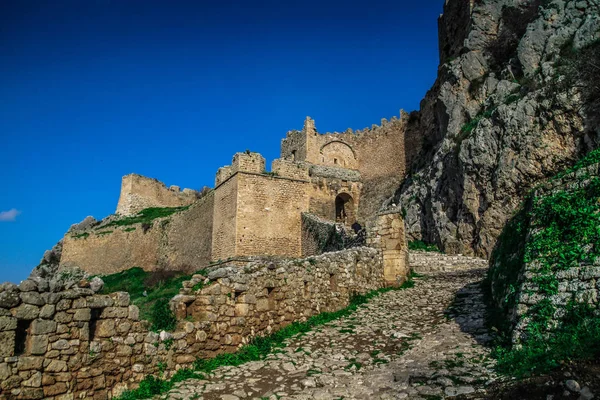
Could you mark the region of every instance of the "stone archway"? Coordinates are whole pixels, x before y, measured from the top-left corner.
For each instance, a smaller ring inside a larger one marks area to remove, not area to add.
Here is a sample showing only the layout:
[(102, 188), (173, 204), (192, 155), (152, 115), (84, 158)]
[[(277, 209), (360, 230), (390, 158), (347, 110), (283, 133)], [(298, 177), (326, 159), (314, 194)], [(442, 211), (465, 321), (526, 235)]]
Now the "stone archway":
[(354, 202), (353, 198), (349, 194), (345, 193), (341, 193), (336, 196), (335, 203), (335, 208), (336, 212), (335, 217), (336, 222), (340, 223), (344, 223), (346, 225), (350, 225), (356, 222), (356, 216)]

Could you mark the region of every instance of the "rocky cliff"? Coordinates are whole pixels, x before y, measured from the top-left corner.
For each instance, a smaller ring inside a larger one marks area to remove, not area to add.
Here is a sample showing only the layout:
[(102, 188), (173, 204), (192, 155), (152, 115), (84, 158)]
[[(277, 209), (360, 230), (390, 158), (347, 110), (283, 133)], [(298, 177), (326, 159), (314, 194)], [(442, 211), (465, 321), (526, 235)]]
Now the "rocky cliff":
[(437, 80), (422, 102), (420, 111), (411, 118), (408, 129), (420, 132), (424, 142), (423, 153), (391, 201), (404, 211), (409, 240), (419, 239), (436, 244), (447, 252), (489, 256), (501, 229), (521, 201), (524, 195), (534, 184), (569, 166), (600, 143), (600, 86), (596, 78), (600, 72), (600, 0), (571, 1), (559, 0), (447, 0), (439, 21), (440, 63)]

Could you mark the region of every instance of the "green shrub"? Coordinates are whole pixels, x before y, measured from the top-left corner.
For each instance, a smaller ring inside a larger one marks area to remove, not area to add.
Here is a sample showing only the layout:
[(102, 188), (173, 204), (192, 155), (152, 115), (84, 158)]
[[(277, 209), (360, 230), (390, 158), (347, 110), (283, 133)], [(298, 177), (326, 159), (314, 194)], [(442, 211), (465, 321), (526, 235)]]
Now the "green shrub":
[[(130, 293), (131, 303), (138, 306), (140, 310), (140, 317), (147, 320), (152, 323), (152, 329), (161, 330), (171, 325), (170, 319), (167, 319), (167, 323), (162, 322), (158, 322), (157, 318), (162, 315), (168, 315), (165, 309), (159, 310), (159, 308), (165, 306), (155, 306), (159, 300), (168, 302), (171, 298), (178, 294), (183, 282), (191, 279), (191, 275), (183, 275), (178, 272), (161, 269), (148, 272), (138, 267), (133, 268), (114, 274), (102, 276), (104, 283), (103, 293), (109, 293), (123, 291)], [(201, 274), (206, 274), (206, 271), (202, 270), (197, 272)]]
[(413, 250), (431, 252), (437, 252), (441, 253), (440, 249), (434, 244), (428, 244), (420, 240), (414, 240), (416, 241), (412, 241), (408, 242), (408, 246), (409, 250)]
[(143, 224), (148, 224), (152, 221), (158, 218), (162, 218), (167, 217), (175, 213), (186, 210), (191, 206), (187, 206), (178, 207), (150, 208), (144, 209), (134, 216), (125, 217), (111, 222), (108, 224), (102, 227), (105, 228), (112, 226), (126, 226), (140, 223)]
[(165, 298), (160, 298), (153, 304), (152, 309), (151, 317), (152, 325), (152, 330), (157, 331), (165, 330), (166, 331), (171, 331), (175, 329), (177, 321), (175, 316), (169, 307), (169, 300)]

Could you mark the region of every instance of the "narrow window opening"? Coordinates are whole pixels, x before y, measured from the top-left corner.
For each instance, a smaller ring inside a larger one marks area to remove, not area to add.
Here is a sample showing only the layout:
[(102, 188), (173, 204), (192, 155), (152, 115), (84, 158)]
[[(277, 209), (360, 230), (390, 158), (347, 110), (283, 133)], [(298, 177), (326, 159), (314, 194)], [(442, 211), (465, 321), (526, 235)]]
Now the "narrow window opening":
[(309, 296), (309, 285), (307, 281), (305, 281), (304, 284), (303, 290), (303, 294), (304, 298), (308, 298)]
[(293, 150), (292, 153), (292, 161), (296, 161), (296, 150)]
[(93, 341), (95, 339), (96, 333), (96, 328), (97, 322), (99, 319), (103, 309), (101, 308), (92, 308), (91, 311), (91, 316), (89, 326), (89, 341)]
[(14, 355), (17, 356), (24, 354), (26, 350), (29, 337), (30, 330), (31, 320), (18, 320), (17, 325), (14, 351)]
[(330, 290), (334, 292), (337, 291), (337, 278), (335, 274), (331, 274), (331, 272), (329, 278), (330, 286)]
[(338, 164), (338, 159), (336, 158), (334, 158), (334, 164), (338, 165), (336, 164)]

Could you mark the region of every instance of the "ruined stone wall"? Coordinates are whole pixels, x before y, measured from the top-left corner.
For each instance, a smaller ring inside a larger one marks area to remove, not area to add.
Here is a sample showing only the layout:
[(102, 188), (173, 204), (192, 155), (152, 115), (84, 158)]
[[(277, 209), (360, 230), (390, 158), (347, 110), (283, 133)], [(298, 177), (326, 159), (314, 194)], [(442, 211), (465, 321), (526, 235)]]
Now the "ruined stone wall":
[(140, 267), (146, 270), (155, 270), (159, 263), (159, 249), (161, 245), (164, 228), (161, 224), (162, 220), (155, 220), (149, 230), (142, 229), (141, 224), (125, 227), (112, 227), (101, 230), (90, 229), (84, 232), (75, 234), (67, 233), (63, 239), (63, 250), (60, 264), (63, 268), (77, 267), (92, 274), (112, 274), (136, 266)]
[[(584, 224), (577, 221), (575, 216), (590, 220), (592, 214), (597, 214), (600, 209), (592, 187), (599, 184), (600, 164), (596, 163), (545, 182), (536, 188), (513, 219), (508, 222), (492, 254), (488, 276), (491, 288), (491, 295), (497, 316), (502, 318), (507, 331), (512, 337), (513, 345), (527, 341), (529, 325), (541, 315), (540, 308), (548, 318), (543, 327), (549, 332), (563, 324), (566, 311), (575, 304), (586, 304), (597, 309), (600, 296), (600, 259), (595, 238), (583, 234)], [(564, 215), (571, 215), (572, 222), (568, 229), (575, 233), (569, 238), (564, 238), (561, 224), (570, 223), (566, 220), (559, 224), (549, 215), (558, 211), (535, 207), (546, 202), (556, 203)], [(568, 243), (571, 254), (563, 249), (550, 248), (554, 240), (549, 238), (556, 237), (557, 230), (562, 243)], [(595, 203), (594, 211), (581, 209)], [(572, 241), (575, 236), (581, 247), (577, 248)], [(573, 256), (582, 250), (584, 256)], [(552, 253), (560, 255), (551, 257)], [(554, 195), (558, 198), (548, 198)]]
[[(348, 210), (350, 215), (356, 215), (358, 210), (361, 193), (362, 184), (359, 182), (346, 181), (333, 178), (311, 177), (310, 199), (308, 212), (322, 218), (332, 221), (336, 221), (336, 212), (335, 199), (338, 194), (345, 193), (351, 196), (353, 200), (352, 210)], [(353, 222), (348, 221), (350, 225)]]
[(235, 245), (235, 256), (260, 255), (282, 255), (296, 257), (301, 256), (301, 213), (308, 209), (308, 182), (263, 175), (240, 173), (238, 177), (238, 189), (237, 222)]
[(131, 305), (128, 293), (98, 294), (85, 286), (49, 293), (48, 287), (30, 280), (24, 281), (20, 286), (5, 284), (0, 287), (0, 361), (0, 398), (47, 399), (86, 398), (107, 399), (135, 386), (146, 374), (158, 374), (159, 365), (165, 365), (167, 378), (181, 367), (190, 367), (197, 357), (209, 357), (221, 352), (232, 352), (258, 335), (266, 335), (295, 321), (300, 321), (324, 311), (335, 311), (347, 306), (351, 294), (363, 293), (385, 286), (380, 251), (368, 248), (357, 248), (302, 260), (250, 262), (244, 268), (226, 267), (213, 270), (208, 276), (210, 285), (196, 292), (191, 288), (205, 277), (195, 276), (183, 285), (182, 294), (171, 300), (178, 319), (176, 332), (160, 334), (148, 331), (148, 323), (139, 319), (139, 309)]
[(408, 247), (406, 239), (404, 222), (402, 216), (396, 212), (384, 212), (380, 213), (367, 224), (367, 245), (380, 250), (381, 252), (384, 279), (388, 285), (392, 285), (401, 284), (409, 272)]
[(160, 181), (135, 174), (123, 176), (120, 197), (118, 203), (116, 213), (122, 215), (134, 215), (145, 208), (156, 207), (175, 207), (189, 205), (197, 199), (197, 192), (190, 189), (184, 189), (182, 192), (178, 186), (172, 186), (168, 188)]
[(344, 249), (339, 247), (332, 249), (327, 248), (331, 245), (335, 238), (336, 232), (336, 224), (328, 220), (322, 219), (315, 215), (307, 213), (302, 213), (302, 256), (305, 257), (323, 254), (324, 252)]
[(123, 226), (107, 226), (103, 224), (81, 231), (67, 233), (63, 240), (63, 249), (60, 263), (61, 267), (78, 267), (91, 274), (110, 274), (137, 266), (149, 271), (161, 268), (182, 271), (194, 270), (211, 262), (214, 192), (210, 192), (187, 209), (164, 218), (158, 218), (147, 224), (140, 223)]

